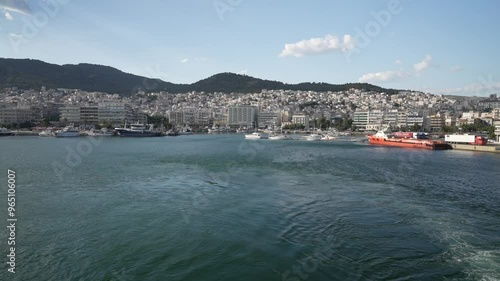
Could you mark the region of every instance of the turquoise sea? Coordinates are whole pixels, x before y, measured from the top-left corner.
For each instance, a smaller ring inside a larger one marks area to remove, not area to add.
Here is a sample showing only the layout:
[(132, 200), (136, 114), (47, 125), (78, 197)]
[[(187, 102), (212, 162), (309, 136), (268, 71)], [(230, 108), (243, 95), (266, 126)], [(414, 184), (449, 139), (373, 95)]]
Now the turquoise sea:
[[(158, 138), (61, 139), (32, 137), (5, 137), (0, 139), (0, 218), (1, 280), (279, 280), (288, 281), (311, 280), (500, 280), (500, 154), (457, 151), (429, 151), (371, 146), (367, 143), (245, 140), (242, 135), (228, 135), (200, 135)], [(8, 168), (16, 172), (16, 274), (8, 272), (7, 172)]]

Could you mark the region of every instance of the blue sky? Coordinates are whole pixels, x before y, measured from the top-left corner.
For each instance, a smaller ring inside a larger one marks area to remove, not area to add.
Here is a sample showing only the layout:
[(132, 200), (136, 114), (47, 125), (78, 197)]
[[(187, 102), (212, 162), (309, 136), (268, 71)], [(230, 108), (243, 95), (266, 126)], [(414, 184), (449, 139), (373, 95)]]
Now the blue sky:
[(87, 62), (112, 66), (124, 71), (177, 83), (191, 83), (220, 72), (244, 73), (256, 77), (292, 83), (309, 81), (334, 83), (365, 82), (392, 88), (421, 90), (437, 93), (485, 96), (500, 91), (500, 57), (497, 52), (500, 46), (499, 18), (500, 1), (426, 0), (419, 1), (403, 0), (340, 1), (322, 0), (313, 1), (257, 0), (193, 0), (179, 1), (167, 0), (123, 1), (45, 0), (0, 0), (0, 57), (37, 59), (58, 64)]

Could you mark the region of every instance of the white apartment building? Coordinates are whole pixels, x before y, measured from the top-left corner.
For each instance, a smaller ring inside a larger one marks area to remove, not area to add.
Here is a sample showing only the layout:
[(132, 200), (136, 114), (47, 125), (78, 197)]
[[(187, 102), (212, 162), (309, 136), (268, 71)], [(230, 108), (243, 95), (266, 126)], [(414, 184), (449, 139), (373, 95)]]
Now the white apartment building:
[(253, 106), (236, 106), (228, 108), (228, 117), (227, 122), (229, 126), (239, 126), (252, 127), (256, 126), (257, 121), (258, 111), (257, 107)]
[(110, 102), (100, 102), (98, 105), (98, 121), (101, 122), (106, 121), (113, 122), (117, 122), (119, 123), (124, 122), (127, 117), (126, 114), (127, 109), (124, 103), (122, 102), (112, 101), (108, 101)]

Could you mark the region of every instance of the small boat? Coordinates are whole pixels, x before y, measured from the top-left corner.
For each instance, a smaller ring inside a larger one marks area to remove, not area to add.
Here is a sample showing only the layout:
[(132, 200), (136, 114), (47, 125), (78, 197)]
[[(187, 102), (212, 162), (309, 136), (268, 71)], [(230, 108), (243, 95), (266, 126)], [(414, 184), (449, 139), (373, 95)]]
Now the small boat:
[(13, 132), (5, 128), (0, 128), (0, 137), (5, 136), (13, 136), (14, 134)]
[(257, 132), (255, 132), (251, 134), (246, 134), (245, 137), (245, 139), (254, 139), (252, 140), (260, 139), (264, 139), (265, 137), (259, 133)]
[(280, 135), (273, 135), (269, 136), (268, 140), (291, 140), (291, 138), (283, 134), (278, 134)]
[(337, 139), (335, 138), (337, 137), (331, 134), (328, 134), (321, 137), (322, 142), (323, 141), (329, 141)]
[(51, 131), (53, 130), (45, 130), (41, 132), (38, 135), (41, 137), (53, 137), (55, 136), (53, 132)]
[(314, 134), (312, 134), (305, 136), (305, 139), (308, 141), (320, 141), (322, 137), (322, 135), (316, 134), (312, 133)]
[(93, 137), (109, 137), (114, 135), (115, 134), (111, 131), (109, 131), (105, 128), (100, 129), (102, 130), (96, 131), (92, 130), (87, 132), (87, 135)]
[(55, 132), (55, 136), (58, 138), (67, 137), (78, 137), (80, 136), (80, 132), (77, 128), (72, 125), (74, 124), (70, 124), (70, 125), (59, 131)]
[(183, 127), (179, 132), (178, 130), (178, 135), (193, 135), (193, 131), (192, 130), (190, 127)]
[(166, 136), (179, 136), (179, 132), (176, 130), (172, 130), (172, 129), (166, 132)]

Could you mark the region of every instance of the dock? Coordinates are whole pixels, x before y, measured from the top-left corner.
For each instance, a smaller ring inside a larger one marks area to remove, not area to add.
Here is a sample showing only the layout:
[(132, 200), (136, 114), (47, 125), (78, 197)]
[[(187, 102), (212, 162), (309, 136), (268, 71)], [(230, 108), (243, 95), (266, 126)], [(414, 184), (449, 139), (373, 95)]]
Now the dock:
[(458, 144), (449, 144), (451, 145), (453, 149), (462, 150), (472, 151), (489, 152), (496, 153), (500, 153), (500, 146), (494, 145), (478, 145)]

